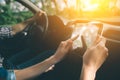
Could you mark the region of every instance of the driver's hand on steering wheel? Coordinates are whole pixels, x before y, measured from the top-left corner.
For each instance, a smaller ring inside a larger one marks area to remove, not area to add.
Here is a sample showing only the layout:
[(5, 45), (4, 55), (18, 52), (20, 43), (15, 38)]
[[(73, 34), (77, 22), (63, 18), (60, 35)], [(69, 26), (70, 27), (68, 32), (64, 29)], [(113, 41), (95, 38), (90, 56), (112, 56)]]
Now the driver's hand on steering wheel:
[(12, 31), (13, 29), (12, 34), (14, 35), (25, 29), (29, 24), (36, 22), (37, 26), (38, 25), (42, 24), (44, 20), (43, 21), (44, 18), (43, 13), (41, 13), (40, 11), (36, 13), (33, 17), (28, 19), (23, 22), (17, 24), (12, 27)]
[(43, 13), (39, 11), (39, 12), (36, 13), (32, 18), (37, 24), (41, 24), (44, 18)]

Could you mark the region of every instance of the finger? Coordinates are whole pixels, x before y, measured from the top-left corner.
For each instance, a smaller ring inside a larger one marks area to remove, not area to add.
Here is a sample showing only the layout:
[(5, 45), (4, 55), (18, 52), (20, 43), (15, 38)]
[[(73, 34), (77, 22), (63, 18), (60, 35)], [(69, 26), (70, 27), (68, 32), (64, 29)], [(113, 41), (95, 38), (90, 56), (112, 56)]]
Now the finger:
[(87, 45), (83, 36), (82, 34), (81, 38), (83, 49), (86, 50), (87, 49)]
[(100, 40), (100, 36), (97, 36), (94, 42), (93, 43), (95, 46)]
[(106, 42), (106, 39), (102, 37), (102, 40), (100, 41), (101, 45), (105, 46)]
[(39, 11), (36, 13), (38, 15), (35, 17), (41, 16), (43, 13)]
[(79, 36), (80, 35), (77, 35), (72, 38), (71, 39), (72, 41), (76, 40)]
[(103, 42), (106, 43), (106, 40), (103, 36)]
[(64, 47), (68, 44), (64, 41), (62, 41), (59, 46), (60, 47)]
[(72, 46), (73, 42), (71, 39), (68, 39), (66, 42), (66, 47)]
[(67, 44), (66, 48), (65, 46), (66, 50), (71, 51), (72, 49), (72, 42), (68, 42), (71, 44)]
[(102, 37), (98, 36), (97, 36), (92, 45), (93, 46), (98, 44), (102, 39)]
[(40, 13), (39, 11), (35, 14), (34, 18), (37, 19)]
[(39, 11), (35, 14), (34, 18), (38, 24), (42, 21), (42, 17), (43, 13)]

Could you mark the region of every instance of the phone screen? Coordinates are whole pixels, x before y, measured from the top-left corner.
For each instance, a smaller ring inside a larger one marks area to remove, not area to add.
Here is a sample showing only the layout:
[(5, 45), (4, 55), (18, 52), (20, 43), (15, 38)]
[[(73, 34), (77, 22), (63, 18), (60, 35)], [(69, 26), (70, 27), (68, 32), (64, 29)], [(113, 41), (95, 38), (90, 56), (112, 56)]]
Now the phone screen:
[(93, 23), (87, 23), (79, 24), (75, 25), (72, 35), (73, 38), (74, 36), (79, 34), (79, 36), (73, 43), (73, 47), (74, 49), (78, 47), (82, 47), (81, 35), (84, 37), (86, 42), (87, 46), (89, 46), (93, 43), (97, 36), (98, 35), (102, 36), (103, 32), (103, 24), (101, 23), (95, 22), (91, 22)]

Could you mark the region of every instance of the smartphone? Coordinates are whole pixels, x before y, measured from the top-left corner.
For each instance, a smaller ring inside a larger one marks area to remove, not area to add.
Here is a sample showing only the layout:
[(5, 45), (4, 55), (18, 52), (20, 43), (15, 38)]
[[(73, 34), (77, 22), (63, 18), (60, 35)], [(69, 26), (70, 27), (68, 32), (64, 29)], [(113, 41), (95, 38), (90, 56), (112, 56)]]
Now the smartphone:
[(71, 38), (76, 37), (74, 36), (79, 35), (79, 36), (75, 41), (74, 39), (73, 45), (73, 49), (75, 49), (79, 47), (82, 47), (81, 37), (80, 36), (82, 28), (83, 27), (74, 27), (73, 32)]
[(96, 26), (98, 29), (98, 35), (102, 36), (103, 34), (104, 29), (103, 24), (104, 23), (98, 22), (92, 22), (92, 24)]
[(73, 43), (73, 47), (74, 49), (80, 47), (84, 46), (82, 44), (81, 37), (82, 34), (85, 39), (86, 43), (88, 47), (93, 43), (97, 36), (98, 35), (102, 36), (103, 32), (103, 24), (99, 22), (92, 22), (88, 23), (84, 23), (83, 25), (77, 26), (74, 28), (72, 35), (73, 38), (74, 36), (79, 34), (80, 35)]

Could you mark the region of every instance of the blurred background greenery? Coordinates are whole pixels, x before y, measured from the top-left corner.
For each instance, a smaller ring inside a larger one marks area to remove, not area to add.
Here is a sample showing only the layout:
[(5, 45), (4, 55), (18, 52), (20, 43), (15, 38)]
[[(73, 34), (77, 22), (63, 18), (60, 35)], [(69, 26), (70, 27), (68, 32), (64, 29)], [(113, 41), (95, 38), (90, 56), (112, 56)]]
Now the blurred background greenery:
[(19, 9), (20, 4), (13, 1), (5, 0), (1, 0), (0, 3), (0, 25), (9, 25), (7, 24), (13, 25), (17, 23), (21, 22), (25, 20), (33, 15), (28, 9), (27, 11), (24, 7), (21, 11), (21, 9)]
[[(29, 0), (31, 1), (37, 6), (43, 10), (49, 15), (58, 15), (63, 17), (64, 18), (70, 19), (81, 18), (91, 18), (95, 17), (96, 18), (107, 17), (111, 17), (120, 16), (120, 0)], [(31, 17), (32, 16), (33, 16), (32, 12), (30, 11), (15, 0), (0, 0), (0, 25), (10, 24), (13, 25), (17, 23), (21, 22)]]

